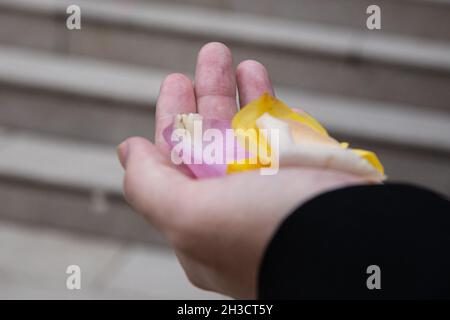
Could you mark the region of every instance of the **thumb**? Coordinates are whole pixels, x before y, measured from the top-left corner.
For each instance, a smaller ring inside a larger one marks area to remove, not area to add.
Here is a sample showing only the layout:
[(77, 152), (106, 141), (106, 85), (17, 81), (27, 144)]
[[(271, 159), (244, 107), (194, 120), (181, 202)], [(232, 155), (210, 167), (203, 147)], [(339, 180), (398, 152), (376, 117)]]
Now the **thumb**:
[(121, 163), (125, 170), (124, 185), (124, 195), (129, 204), (138, 212), (142, 214), (157, 228), (162, 228), (174, 219), (173, 215), (178, 211), (176, 206), (180, 206), (179, 199), (180, 192), (190, 184), (191, 180), (169, 165), (168, 161), (153, 144), (146, 139), (138, 137), (134, 137), (126, 140), (118, 146), (118, 156)]

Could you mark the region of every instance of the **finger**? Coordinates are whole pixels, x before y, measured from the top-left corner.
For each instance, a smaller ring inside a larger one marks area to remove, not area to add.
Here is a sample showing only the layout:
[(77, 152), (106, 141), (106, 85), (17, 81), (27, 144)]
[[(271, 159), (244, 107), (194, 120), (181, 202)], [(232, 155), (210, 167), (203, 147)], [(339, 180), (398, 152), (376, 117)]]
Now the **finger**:
[(246, 60), (239, 64), (236, 72), (239, 95), (240, 104), (241, 108), (250, 102), (258, 98), (263, 94), (267, 92), (273, 96), (274, 96), (274, 92), (272, 84), (268, 73), (266, 68), (260, 63), (256, 61), (252, 60)]
[(180, 206), (183, 193), (187, 190), (193, 181), (168, 165), (164, 157), (157, 147), (144, 138), (136, 137), (128, 139), (119, 146), (118, 150), (119, 158), (125, 170), (124, 187), (124, 195), (129, 204), (138, 212), (142, 214), (156, 227), (161, 230), (166, 230), (176, 219), (175, 214), (183, 212), (175, 207)]
[(202, 48), (199, 53), (197, 63), (195, 81), (195, 91), (196, 95), (198, 112), (208, 118), (213, 118), (225, 120), (230, 120), (237, 111), (236, 94), (236, 82), (234, 70), (232, 66), (232, 56), (230, 50), (224, 45), (220, 43), (209, 43)]
[(169, 146), (165, 141), (162, 133), (165, 128), (171, 124), (176, 114), (183, 113), (196, 113), (196, 106), (195, 95), (192, 81), (185, 75), (176, 73), (168, 75), (161, 85), (160, 92), (156, 108), (156, 117), (155, 142), (158, 148), (166, 154), (169, 152)]

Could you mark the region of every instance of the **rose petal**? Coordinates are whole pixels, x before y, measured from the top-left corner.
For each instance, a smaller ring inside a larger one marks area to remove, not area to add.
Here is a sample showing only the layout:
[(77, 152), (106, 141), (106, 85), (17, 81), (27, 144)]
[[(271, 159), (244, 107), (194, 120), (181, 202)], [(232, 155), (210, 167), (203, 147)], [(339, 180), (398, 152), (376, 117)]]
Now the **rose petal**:
[[(235, 163), (240, 160), (246, 159), (250, 154), (240, 146), (236, 138), (232, 133), (231, 122), (222, 120), (212, 119), (203, 119), (201, 136), (199, 143), (193, 143), (191, 150), (188, 150), (183, 146), (176, 156), (184, 160), (183, 162), (196, 178), (206, 178), (223, 176), (227, 174), (228, 167), (228, 163)], [(218, 156), (214, 158), (216, 149), (211, 145), (215, 138), (210, 141), (206, 141), (205, 132), (210, 129), (214, 129), (214, 133), (218, 135), (221, 140), (219, 146), (222, 157)], [(172, 139), (174, 131), (173, 124), (163, 130), (163, 136), (165, 140), (171, 148), (172, 152), (176, 152), (175, 147), (181, 140)], [(206, 159), (205, 156), (210, 149), (211, 149), (213, 157)], [(184, 154), (188, 155), (190, 151), (191, 156), (182, 157)], [(212, 148), (206, 150), (209, 146)], [(229, 131), (227, 136), (227, 129)]]

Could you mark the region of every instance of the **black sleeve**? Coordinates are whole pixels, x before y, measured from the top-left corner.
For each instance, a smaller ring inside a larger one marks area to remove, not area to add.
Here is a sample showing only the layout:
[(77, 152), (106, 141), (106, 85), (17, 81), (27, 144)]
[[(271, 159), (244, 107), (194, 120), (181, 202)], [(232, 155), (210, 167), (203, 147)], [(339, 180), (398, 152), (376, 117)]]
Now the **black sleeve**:
[[(383, 185), (350, 187), (323, 194), (302, 205), (283, 222), (269, 244), (262, 261), (259, 274), (259, 299), (371, 299), (450, 298), (450, 202), (442, 196), (418, 187), (391, 184)], [(372, 265), (379, 266), (379, 272), (367, 268)]]

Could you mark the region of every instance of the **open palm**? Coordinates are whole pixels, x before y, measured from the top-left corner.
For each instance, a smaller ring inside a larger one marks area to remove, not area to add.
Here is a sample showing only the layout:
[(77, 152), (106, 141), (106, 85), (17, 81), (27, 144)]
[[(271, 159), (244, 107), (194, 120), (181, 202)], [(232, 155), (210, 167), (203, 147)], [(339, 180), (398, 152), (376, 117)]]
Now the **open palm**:
[(306, 168), (283, 168), (274, 176), (261, 176), (257, 170), (212, 179), (196, 180), (170, 163), (169, 148), (162, 136), (163, 129), (171, 124), (175, 115), (181, 113), (199, 113), (208, 118), (230, 120), (237, 111), (236, 92), (237, 87), (241, 107), (266, 92), (274, 94), (265, 66), (255, 61), (243, 61), (234, 71), (230, 49), (219, 43), (210, 43), (203, 47), (198, 56), (195, 79), (195, 87), (191, 80), (182, 74), (170, 74), (162, 84), (156, 112), (155, 145), (143, 138), (129, 138), (119, 146), (119, 158), (126, 172), (124, 182), (125, 197), (132, 207), (163, 233), (174, 247), (180, 262), (191, 282), (198, 287), (222, 293), (238, 298), (256, 298), (258, 269), (265, 247), (279, 224), (295, 207), (316, 195), (332, 189), (352, 184), (365, 183), (361, 178), (334, 171)]

